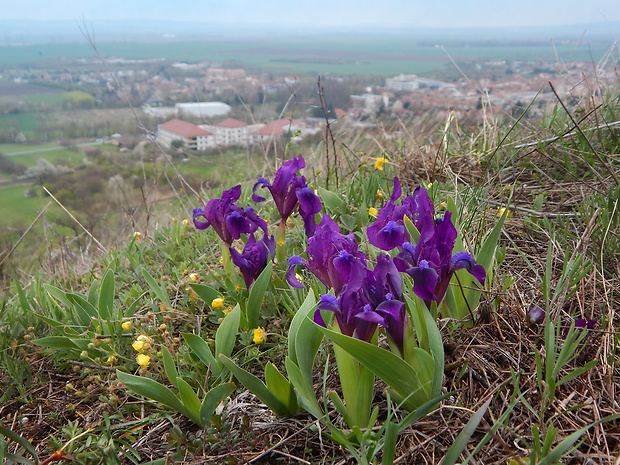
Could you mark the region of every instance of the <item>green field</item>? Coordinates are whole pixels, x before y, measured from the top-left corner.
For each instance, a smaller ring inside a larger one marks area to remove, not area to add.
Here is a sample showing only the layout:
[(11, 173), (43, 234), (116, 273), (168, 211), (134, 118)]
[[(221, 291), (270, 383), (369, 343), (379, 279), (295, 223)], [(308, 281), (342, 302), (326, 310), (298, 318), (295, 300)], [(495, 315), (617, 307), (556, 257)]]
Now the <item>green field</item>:
[(14, 162), (22, 164), (28, 167), (35, 166), (38, 162), (42, 158), (52, 163), (59, 163), (68, 166), (70, 166), (80, 162), (84, 159), (84, 153), (79, 151), (75, 152), (64, 148), (59, 148), (55, 150), (12, 156), (11, 158)]
[[(106, 42), (98, 44), (98, 50), (103, 56), (133, 59), (161, 59), (189, 62), (213, 62), (243, 66), (253, 69), (271, 72), (323, 73), (391, 76), (400, 73), (427, 74), (445, 67), (451, 60), (472, 59), (537, 60), (555, 61), (559, 58), (565, 61), (599, 60), (609, 49), (611, 44), (604, 41), (577, 44), (570, 42), (560, 42), (555, 44), (550, 40), (502, 40), (476, 39), (460, 40), (453, 38), (430, 37), (426, 38), (401, 36), (370, 35), (366, 36), (344, 36), (329, 38), (315, 36), (288, 38), (284, 40), (219, 40), (150, 42)], [(0, 66), (27, 63), (33, 66), (52, 68), (58, 64), (51, 58), (58, 57), (76, 58), (93, 56), (94, 52), (86, 43), (69, 43), (65, 44), (46, 44), (16, 47), (0, 47)]]
[(0, 153), (10, 154), (27, 151), (40, 150), (44, 150), (58, 147), (58, 145), (53, 143), (48, 143), (44, 144), (29, 145), (23, 144), (0, 144)]
[(23, 132), (32, 132), (37, 127), (38, 122), (34, 113), (18, 113), (14, 114), (0, 114), (0, 128), (6, 128), (17, 127)]
[[(0, 153), (9, 154), (19, 154), (11, 156), (11, 160), (17, 163), (30, 167), (34, 166), (38, 163), (39, 159), (43, 158), (52, 163), (60, 163), (69, 166), (81, 162), (84, 158), (84, 153), (81, 151), (74, 151), (61, 147), (56, 144), (39, 144), (35, 145), (15, 144), (0, 144)], [(23, 152), (32, 152), (30, 153), (21, 153)]]
[[(41, 189), (30, 184), (18, 184), (0, 188), (0, 197), (2, 200), (0, 203), (0, 229), (7, 228), (22, 228), (26, 227), (36, 218), (38, 214), (47, 204), (52, 199), (41, 197)], [(29, 190), (33, 190), (38, 194), (34, 197), (26, 198), (24, 193)], [(60, 208), (54, 204), (48, 210), (49, 213), (56, 212), (60, 212)]]

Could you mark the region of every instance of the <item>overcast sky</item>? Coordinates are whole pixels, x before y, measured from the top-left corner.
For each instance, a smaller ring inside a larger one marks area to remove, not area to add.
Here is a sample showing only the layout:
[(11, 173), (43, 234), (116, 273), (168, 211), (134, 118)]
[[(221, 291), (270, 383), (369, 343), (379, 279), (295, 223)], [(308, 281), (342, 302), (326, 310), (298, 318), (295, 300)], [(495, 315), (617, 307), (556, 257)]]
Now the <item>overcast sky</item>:
[(519, 0), (495, 2), (487, 0), (244, 0), (21, 0), (0, 0), (0, 19), (72, 20), (80, 18), (95, 22), (100, 19), (144, 19), (241, 23), (257, 25), (264, 24), (315, 24), (351, 26), (362, 25), (380, 25), (434, 27), (526, 26), (565, 25), (620, 21), (620, 0)]

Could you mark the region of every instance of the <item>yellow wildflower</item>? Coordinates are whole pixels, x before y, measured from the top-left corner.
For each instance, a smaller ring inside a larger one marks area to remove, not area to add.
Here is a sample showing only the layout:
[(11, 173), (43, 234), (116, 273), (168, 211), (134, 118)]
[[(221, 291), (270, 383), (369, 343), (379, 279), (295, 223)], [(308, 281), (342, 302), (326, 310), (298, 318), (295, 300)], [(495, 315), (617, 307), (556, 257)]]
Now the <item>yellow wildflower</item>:
[(368, 211), (369, 215), (375, 217), (377, 217), (378, 213), (378, 210), (376, 208), (372, 207), (370, 207)]
[(128, 320), (122, 323), (121, 326), (123, 330), (129, 330), (131, 328), (132, 324), (132, 322)]
[(253, 336), (253, 342), (257, 344), (264, 342), (266, 335), (262, 328), (258, 328), (254, 329)]
[(242, 291), (241, 290), (241, 285), (239, 284), (238, 283), (235, 287), (235, 291), (238, 292)]
[(139, 335), (136, 340), (132, 343), (132, 347), (138, 352), (142, 352), (150, 347), (152, 340), (150, 337), (143, 335)]
[[(499, 217), (503, 216), (506, 210), (508, 210), (504, 207), (502, 207), (498, 210), (497, 215)], [(512, 218), (512, 213), (509, 209), (506, 215), (506, 218)]]
[(384, 194), (383, 193), (380, 189), (377, 189), (377, 191), (376, 195), (377, 199), (382, 199), (384, 198)]
[(137, 340), (132, 343), (132, 345), (133, 349), (138, 352), (142, 352), (146, 343), (143, 341)]
[(281, 247), (282, 246), (286, 243), (285, 242), (284, 240), (278, 240), (277, 242), (277, 246)]
[(141, 232), (137, 231), (136, 230), (133, 234), (134, 239), (139, 240), (143, 238), (143, 234)]
[(178, 218), (177, 217), (173, 217), (172, 220), (173, 223), (177, 223), (178, 222)]
[(447, 208), (447, 203), (445, 202), (441, 202), (440, 205), (440, 209), (442, 210), (446, 210)]
[(194, 273), (190, 273), (192, 274), (189, 274), (189, 277), (191, 281), (197, 281), (199, 278), (198, 274)]
[(184, 219), (182, 223), (184, 226), (188, 226), (190, 224), (189, 220), (185, 219)]
[(426, 189), (431, 189), (433, 187), (433, 183), (431, 182), (429, 183), (428, 183), (426, 187), (428, 188)]
[(141, 353), (137, 355), (136, 360), (139, 365), (143, 367), (147, 367), (150, 361), (150, 356), (146, 355)]
[(219, 297), (212, 300), (211, 307), (215, 308), (219, 308), (223, 306), (224, 304), (224, 299), (221, 297)]
[(374, 165), (377, 170), (383, 170), (383, 165), (388, 161), (387, 158), (383, 157), (379, 157), (375, 159), (375, 161)]

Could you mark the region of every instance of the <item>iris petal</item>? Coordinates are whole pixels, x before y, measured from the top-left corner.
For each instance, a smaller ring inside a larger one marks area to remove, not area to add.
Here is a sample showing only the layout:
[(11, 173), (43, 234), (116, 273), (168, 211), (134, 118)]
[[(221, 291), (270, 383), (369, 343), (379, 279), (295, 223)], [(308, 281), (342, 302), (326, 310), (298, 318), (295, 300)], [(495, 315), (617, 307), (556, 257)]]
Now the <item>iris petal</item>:
[(434, 268), (430, 267), (426, 261), (422, 259), (420, 266), (411, 268), (407, 272), (414, 280), (413, 290), (416, 295), (422, 299), (427, 301), (436, 300), (435, 291), (439, 278), (438, 274)]

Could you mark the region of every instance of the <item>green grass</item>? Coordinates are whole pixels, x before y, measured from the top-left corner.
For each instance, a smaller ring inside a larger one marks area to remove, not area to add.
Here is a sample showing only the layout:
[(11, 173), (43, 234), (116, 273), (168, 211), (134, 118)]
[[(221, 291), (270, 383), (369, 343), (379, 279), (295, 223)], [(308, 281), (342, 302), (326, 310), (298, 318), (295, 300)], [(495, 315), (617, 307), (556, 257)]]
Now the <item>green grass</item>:
[[(27, 227), (51, 199), (42, 197), (40, 188), (29, 184), (18, 184), (0, 188), (0, 198), (2, 198), (2, 202), (0, 202), (0, 229), (4, 228)], [(34, 190), (38, 195), (27, 199), (23, 194), (28, 190)], [(60, 211), (59, 207), (52, 205), (48, 210), (49, 214), (53, 211)]]
[(57, 150), (53, 150), (49, 151), (12, 156), (11, 158), (14, 162), (22, 164), (28, 167), (34, 166), (38, 163), (39, 159), (44, 159), (52, 163), (61, 163), (70, 166), (81, 162), (85, 156), (83, 152), (79, 151), (75, 152), (67, 149), (60, 148)]
[(33, 132), (37, 126), (38, 122), (35, 113), (19, 113), (17, 114), (0, 114), (0, 128), (5, 128), (18, 127), (20, 131), (25, 132)]
[(63, 94), (59, 92), (58, 94), (51, 94), (47, 93), (28, 96), (24, 96), (24, 100), (31, 103), (40, 104), (51, 107), (60, 109), (62, 105), (65, 101)]
[(36, 144), (32, 145), (28, 144), (0, 144), (0, 153), (9, 154), (27, 151), (42, 150), (58, 147), (58, 145), (53, 143), (47, 143), (43, 144)]

